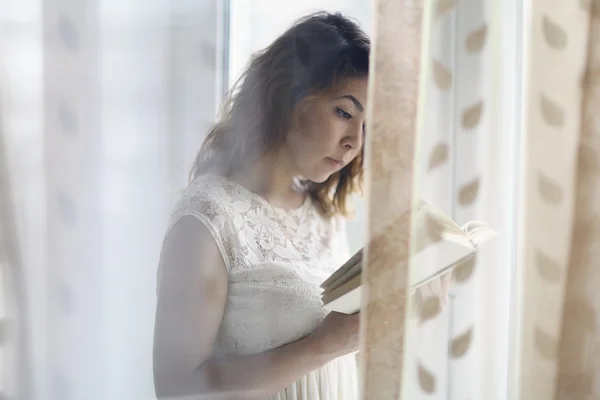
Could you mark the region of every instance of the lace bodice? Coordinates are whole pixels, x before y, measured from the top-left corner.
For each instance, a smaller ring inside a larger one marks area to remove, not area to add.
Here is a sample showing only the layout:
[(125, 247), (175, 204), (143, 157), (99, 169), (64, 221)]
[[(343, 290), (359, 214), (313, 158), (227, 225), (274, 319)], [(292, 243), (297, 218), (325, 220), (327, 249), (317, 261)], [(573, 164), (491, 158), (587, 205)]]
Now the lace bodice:
[(189, 186), (176, 206), (171, 219), (171, 226), (184, 215), (193, 215), (205, 224), (211, 233), (219, 248), (228, 270), (229, 279), (227, 300), (221, 327), (214, 350), (216, 355), (235, 354), (252, 354), (275, 348), (302, 338), (316, 329), (326, 314), (320, 299), (320, 284), (349, 257), (344, 224), (341, 218), (323, 218), (309, 199), (298, 209), (287, 211), (275, 207), (259, 196), (224, 178), (206, 174), (198, 178)]

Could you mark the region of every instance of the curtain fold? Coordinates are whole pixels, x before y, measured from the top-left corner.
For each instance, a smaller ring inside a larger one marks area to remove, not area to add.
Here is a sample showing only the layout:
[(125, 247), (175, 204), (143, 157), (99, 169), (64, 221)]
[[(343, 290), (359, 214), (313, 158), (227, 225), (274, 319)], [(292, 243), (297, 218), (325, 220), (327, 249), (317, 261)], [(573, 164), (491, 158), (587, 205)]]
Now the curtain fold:
[[(419, 169), (417, 195), (441, 208), (460, 225), (472, 220), (484, 220), (498, 230), (499, 223), (489, 211), (491, 199), (502, 190), (503, 180), (494, 181), (490, 161), (498, 151), (490, 122), (494, 109), (489, 95), (492, 51), (489, 41), (491, 27), (488, 18), (489, 3), (485, 1), (464, 0), (459, 3), (439, 1), (433, 3), (431, 24), (422, 28), (431, 32), (429, 50), (422, 58), (421, 74), (425, 74), (424, 101), (424, 121), (415, 162)], [(415, 347), (415, 358), (411, 363), (416, 365), (415, 388), (411, 398), (420, 399), (484, 398), (485, 386), (493, 386), (495, 379), (481, 364), (485, 352), (481, 351), (489, 342), (487, 327), (491, 322), (489, 318), (480, 318), (478, 311), (483, 305), (495, 311), (503, 308), (493, 306), (489, 300), (481, 296), (479, 287), (483, 284), (482, 277), (490, 272), (480, 267), (487, 266), (492, 270), (499, 266), (492, 253), (503, 243), (496, 241), (487, 244), (473, 261), (460, 269), (456, 275), (449, 302), (443, 307), (435, 295), (425, 291), (423, 301), (416, 307), (420, 320), (411, 328), (419, 332), (412, 336), (411, 347)], [(497, 394), (489, 388), (487, 397)]]
[(595, 0), (590, 3), (580, 3), (591, 14), (587, 54), (587, 61), (582, 81), (583, 87), (583, 97), (580, 140), (577, 155), (574, 201), (574, 218), (571, 242), (571, 249), (566, 276), (565, 301), (562, 322), (561, 338), (558, 350), (558, 374), (555, 400), (595, 399), (600, 397), (600, 237), (600, 118), (597, 113), (600, 107), (600, 1)]
[[(559, 357), (559, 344), (567, 278), (570, 253), (576, 255), (581, 250), (571, 245), (574, 211), (578, 205), (575, 187), (577, 152), (580, 139), (582, 92), (581, 77), (584, 69), (588, 36), (589, 14), (578, 1), (546, 0), (532, 0), (530, 9), (528, 46), (526, 56), (527, 64), (524, 119), (525, 125), (521, 171), (523, 182), (520, 201), (519, 274), (520, 287), (517, 309), (520, 318), (518, 339), (512, 350), (518, 354), (519, 364), (517, 374), (519, 399), (544, 400), (555, 398), (557, 373), (564, 363)], [(595, 397), (566, 396), (570, 399), (591, 399)]]
[(370, 141), (367, 145), (367, 195), (370, 242), (367, 248), (365, 267), (363, 271), (366, 290), (362, 308), (361, 388), (365, 399), (399, 399), (402, 385), (407, 290), (410, 244), (410, 209), (413, 192), (413, 169), (416, 138), (423, 7), (423, 1), (377, 1), (374, 10), (375, 18), (369, 88), (368, 128)]
[(2, 104), (0, 104), (0, 398), (32, 398), (32, 393), (30, 377), (31, 361), (28, 340), (30, 333), (23, 310), (26, 310), (23, 274), (23, 267), (21, 257), (16, 223), (14, 201), (9, 171), (8, 155), (3, 123)]

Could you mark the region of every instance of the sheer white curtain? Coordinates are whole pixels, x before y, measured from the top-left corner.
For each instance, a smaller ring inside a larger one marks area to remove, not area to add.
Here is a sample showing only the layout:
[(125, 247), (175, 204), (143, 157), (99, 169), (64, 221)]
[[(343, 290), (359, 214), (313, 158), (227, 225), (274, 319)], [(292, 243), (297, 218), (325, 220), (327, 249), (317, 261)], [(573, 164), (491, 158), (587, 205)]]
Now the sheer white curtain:
[[(416, 195), (442, 208), (460, 224), (473, 220), (484, 220), (501, 234), (482, 248), (475, 262), (457, 269), (449, 304), (442, 309), (435, 296), (424, 293), (411, 320), (405, 368), (409, 369), (405, 386), (409, 399), (460, 399), (467, 398), (506, 399), (509, 365), (511, 306), (516, 257), (518, 188), (520, 179), (518, 164), (520, 149), (521, 76), (520, 49), (523, 39), (521, 21), (523, 8), (519, 1), (508, 4), (465, 0), (458, 2), (441, 0), (434, 2), (423, 2), (428, 9), (430, 17), (425, 25), (426, 51), (421, 57), (421, 71), (424, 75), (424, 94), (423, 124), (415, 167), (419, 172), (413, 185)], [(393, 46), (397, 38), (380, 31), (381, 40), (388, 40), (387, 46)], [(397, 52), (411, 60), (412, 50), (398, 47)], [(407, 95), (397, 96), (397, 113), (402, 112), (401, 106)], [(383, 74), (391, 69), (379, 66)], [(382, 299), (379, 311), (387, 305)], [(385, 330), (386, 326), (369, 328)], [(398, 145), (390, 140), (389, 147)], [(413, 149), (399, 149), (404, 153)]]
[[(517, 234), (517, 210), (519, 175), (518, 162), (520, 147), (520, 79), (522, 72), (520, 57), (522, 6), (519, 1), (508, 4), (467, 0), (459, 2), (438, 1), (433, 6), (427, 83), (424, 132), (421, 159), (421, 187), (423, 196), (446, 211), (460, 224), (473, 220), (484, 220), (501, 234), (481, 249), (475, 263), (457, 271), (449, 305), (440, 313), (421, 325), (419, 339), (417, 381), (422, 398), (451, 399), (472, 398), (505, 399), (509, 364), (511, 306)], [(425, 382), (424, 375), (435, 380), (435, 392)]]
[(36, 399), (143, 399), (154, 398), (151, 361), (155, 294), (155, 280), (159, 251), (172, 201), (187, 182), (187, 172), (208, 125), (213, 121), (221, 91), (219, 81), (222, 5), (220, 1), (154, 0), (139, 2), (96, 0), (69, 2), (54, 0), (2, 0), (0, 18), (2, 30), (2, 82), (6, 130), (10, 148), (11, 174), (16, 184), (17, 211), (31, 307), (24, 313), (32, 323), (31, 343), (35, 357)]
[[(20, 248), (23, 262), (23, 273), (27, 288), (25, 302), (29, 307), (25, 310), (18, 310), (20, 318), (26, 318), (32, 332), (20, 333), (20, 340), (26, 341), (32, 357), (32, 380), (42, 382), (42, 367), (46, 362), (45, 353), (46, 345), (45, 334), (35, 335), (33, 332), (43, 333), (47, 330), (45, 317), (46, 291), (46, 279), (45, 256), (46, 251), (44, 209), (45, 195), (43, 172), (43, 157), (42, 126), (43, 122), (42, 101), (42, 46), (41, 3), (34, 0), (13, 1), (0, 0), (0, 108), (4, 149), (3, 162), (8, 168), (14, 211), (20, 242), (27, 243), (27, 252)], [(15, 365), (6, 359), (2, 361), (9, 370), (4, 372), (5, 383), (9, 386), (8, 395), (15, 394), (17, 379)], [(0, 189), (0, 196), (7, 196), (6, 192)], [(40, 392), (32, 389), (29, 393), (35, 395)], [(8, 389), (4, 384), (1, 390)]]

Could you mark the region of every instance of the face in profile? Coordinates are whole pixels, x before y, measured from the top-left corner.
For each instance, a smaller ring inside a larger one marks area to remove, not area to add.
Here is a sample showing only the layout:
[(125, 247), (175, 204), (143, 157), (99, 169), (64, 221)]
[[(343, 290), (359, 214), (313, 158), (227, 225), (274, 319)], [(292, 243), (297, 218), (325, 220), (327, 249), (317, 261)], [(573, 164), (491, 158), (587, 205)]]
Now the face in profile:
[(308, 180), (319, 183), (324, 182), (331, 175), (340, 170), (354, 160), (360, 153), (364, 143), (367, 90), (367, 78), (348, 78), (335, 88), (317, 94), (306, 99), (298, 105), (292, 130), (287, 136), (284, 148), (289, 155), (297, 170), (299, 175)]

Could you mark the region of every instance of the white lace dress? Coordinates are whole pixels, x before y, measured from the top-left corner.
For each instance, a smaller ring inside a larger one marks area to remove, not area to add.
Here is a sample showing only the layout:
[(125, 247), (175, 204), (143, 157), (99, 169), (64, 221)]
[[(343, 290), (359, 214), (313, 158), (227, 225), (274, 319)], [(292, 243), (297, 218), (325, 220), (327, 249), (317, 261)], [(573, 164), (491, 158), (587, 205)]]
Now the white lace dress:
[[(239, 185), (224, 178), (211, 175), (204, 175), (196, 179), (187, 189), (174, 210), (170, 226), (185, 215), (195, 216), (209, 229), (219, 248), (227, 267), (229, 276), (227, 301), (221, 326), (214, 350), (214, 355), (248, 355), (270, 350), (305, 337), (317, 328), (326, 315), (320, 299), (320, 284), (349, 257), (343, 220), (339, 218), (326, 219), (321, 216), (309, 199), (300, 208), (290, 211), (278, 209), (259, 196)], [(315, 371), (309, 373), (268, 399), (289, 400), (350, 400), (358, 398), (356, 359), (353, 354), (338, 359)]]

